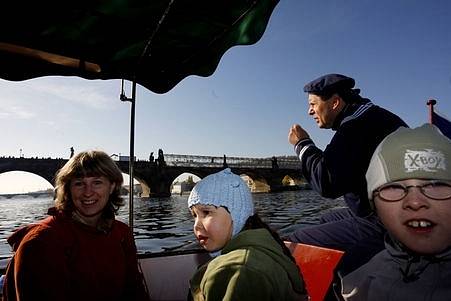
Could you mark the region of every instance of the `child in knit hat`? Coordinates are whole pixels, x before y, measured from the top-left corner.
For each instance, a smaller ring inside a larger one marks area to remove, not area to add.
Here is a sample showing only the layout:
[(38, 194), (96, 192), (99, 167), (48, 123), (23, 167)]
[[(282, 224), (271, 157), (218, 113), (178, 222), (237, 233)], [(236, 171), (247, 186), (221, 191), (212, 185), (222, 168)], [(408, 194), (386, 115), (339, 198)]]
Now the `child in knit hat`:
[(188, 200), (188, 206), (194, 218), (194, 233), (201, 246), (211, 254), (213, 259), (199, 268), (190, 281), (190, 292), (194, 300), (307, 300), (304, 283), (297, 266), (289, 251), (277, 235), (255, 214), (251, 193), (245, 182), (228, 168), (220, 172), (207, 176), (196, 184), (191, 193)]
[(433, 125), (427, 124), (414, 129), (401, 128), (385, 138), (374, 152), (366, 175), (369, 199), (372, 200), (378, 215), (388, 231), (385, 242), (386, 248), (374, 257), (367, 264), (343, 278), (343, 296), (345, 300), (451, 300), (451, 141), (446, 137)]

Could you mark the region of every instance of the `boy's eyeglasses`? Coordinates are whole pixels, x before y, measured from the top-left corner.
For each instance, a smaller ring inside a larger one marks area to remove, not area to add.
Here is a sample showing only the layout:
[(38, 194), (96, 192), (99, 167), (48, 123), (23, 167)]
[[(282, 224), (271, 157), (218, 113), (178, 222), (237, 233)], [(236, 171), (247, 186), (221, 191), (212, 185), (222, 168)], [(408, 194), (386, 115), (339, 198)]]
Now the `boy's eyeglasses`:
[(451, 198), (451, 185), (445, 182), (437, 181), (431, 181), (418, 185), (404, 185), (400, 183), (390, 183), (382, 186), (374, 191), (374, 195), (378, 195), (381, 199), (385, 201), (392, 202), (398, 201), (406, 197), (408, 193), (410, 188), (415, 187), (419, 188), (422, 194), (427, 197), (434, 200), (445, 200)]

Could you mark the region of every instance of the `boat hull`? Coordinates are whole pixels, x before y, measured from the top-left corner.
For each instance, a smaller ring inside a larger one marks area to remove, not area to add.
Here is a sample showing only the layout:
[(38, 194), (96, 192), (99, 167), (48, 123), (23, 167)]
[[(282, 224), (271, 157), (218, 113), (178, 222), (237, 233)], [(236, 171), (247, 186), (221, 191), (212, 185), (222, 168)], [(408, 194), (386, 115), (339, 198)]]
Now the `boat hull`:
[[(151, 300), (156, 301), (177, 301), (187, 300), (189, 292), (189, 281), (199, 266), (208, 261), (211, 257), (205, 250), (187, 250), (185, 251), (168, 252), (151, 254), (138, 254), (139, 265), (145, 279), (145, 281)], [(286, 244), (292, 253), (302, 273), (308, 291), (312, 301), (322, 301), (334, 277), (334, 271), (344, 253), (341, 251), (313, 246), (309, 245), (286, 242)], [(9, 259), (0, 260), (0, 274), (5, 274), (6, 266)]]

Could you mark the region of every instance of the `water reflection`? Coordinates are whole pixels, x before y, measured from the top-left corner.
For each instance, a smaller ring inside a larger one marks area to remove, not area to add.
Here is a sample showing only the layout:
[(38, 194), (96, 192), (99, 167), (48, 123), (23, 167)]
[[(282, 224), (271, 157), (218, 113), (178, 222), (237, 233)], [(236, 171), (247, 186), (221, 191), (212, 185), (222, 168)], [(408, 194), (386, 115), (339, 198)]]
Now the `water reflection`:
[[(187, 207), (187, 195), (175, 195), (168, 198), (139, 198), (134, 200), (134, 231), (138, 252), (163, 252), (163, 251), (198, 247), (192, 231), (193, 221)], [(282, 235), (290, 232), (295, 228), (318, 223), (318, 219), (321, 213), (330, 209), (343, 206), (343, 201), (322, 199), (314, 191), (288, 191), (290, 192), (253, 194), (255, 207), (260, 216)], [(53, 200), (49, 198), (16, 197), (12, 199), (0, 199), (0, 257), (8, 257), (11, 253), (10, 249), (6, 242), (6, 238), (16, 229), (21, 226), (32, 223), (45, 217), (48, 208), (53, 205)], [(118, 219), (128, 223), (128, 203), (119, 210)]]

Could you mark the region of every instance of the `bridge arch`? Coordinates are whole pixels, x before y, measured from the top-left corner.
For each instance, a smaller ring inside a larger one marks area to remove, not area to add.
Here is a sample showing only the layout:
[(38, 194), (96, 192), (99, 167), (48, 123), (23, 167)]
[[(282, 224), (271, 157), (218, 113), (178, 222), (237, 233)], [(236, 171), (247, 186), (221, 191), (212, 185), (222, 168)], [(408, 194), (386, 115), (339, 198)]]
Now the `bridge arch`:
[(307, 184), (306, 180), (298, 176), (296, 176), (292, 177), (291, 175), (286, 175), (282, 180), (282, 185), (285, 186), (304, 186)]
[(246, 183), (250, 189), (252, 193), (268, 192), (271, 190), (270, 186), (265, 178), (255, 173), (247, 174), (248, 173), (243, 173), (239, 175)]
[(171, 194), (182, 194), (191, 191), (195, 184), (196, 183), (202, 179), (198, 176), (192, 173), (187, 172), (183, 172), (174, 179), (171, 185)]
[(11, 171), (20, 171), (27, 172), (38, 175), (45, 179), (54, 186), (55, 175), (57, 171), (64, 165), (67, 160), (60, 159), (28, 158), (0, 158), (0, 174)]
[(22, 171), (8, 171), (6, 172), (0, 173), (0, 189), (2, 190), (2, 194), (17, 194), (28, 193), (32, 192), (36, 194), (37, 197), (39, 193), (44, 194), (52, 194), (54, 189), (53, 185), (49, 181), (38, 175), (33, 173)]
[[(144, 194), (148, 189), (147, 185), (138, 178), (135, 176), (133, 181), (134, 189), (134, 194), (140, 196)], [(122, 171), (123, 180), (123, 184), (121, 194), (128, 194), (130, 190), (129, 186), (130, 184), (130, 178), (128, 173)]]

